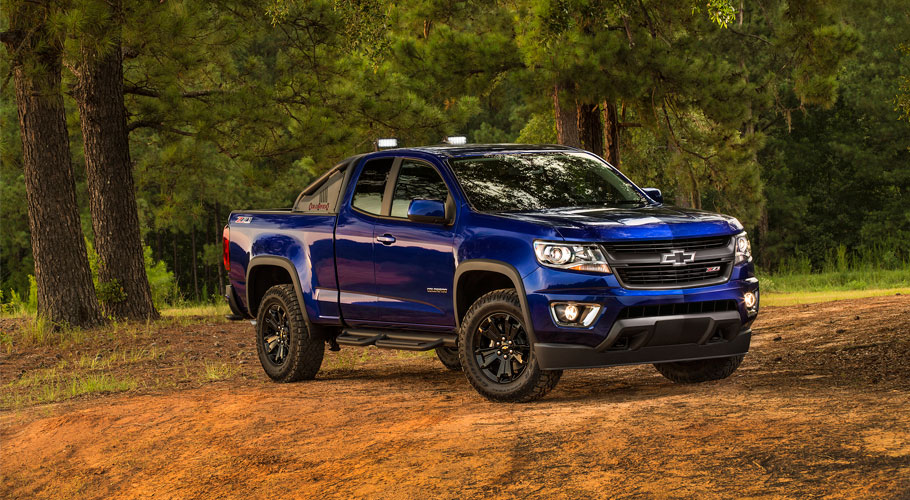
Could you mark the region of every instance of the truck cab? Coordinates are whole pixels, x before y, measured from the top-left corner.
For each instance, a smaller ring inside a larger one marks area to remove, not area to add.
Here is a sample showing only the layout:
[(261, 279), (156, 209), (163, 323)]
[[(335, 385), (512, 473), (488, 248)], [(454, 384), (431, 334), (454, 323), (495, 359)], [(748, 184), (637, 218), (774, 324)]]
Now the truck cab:
[(665, 205), (658, 189), (640, 189), (615, 168), (591, 153), (569, 147), (545, 145), (443, 145), (385, 150), (345, 159), (302, 191), (290, 209), (234, 211), (225, 230), (225, 264), (231, 281), (225, 294), (234, 314), (255, 320), (259, 357), (268, 376), (280, 381), (314, 378), (327, 345), (334, 350), (344, 345), (435, 351), (445, 366), (463, 371), (471, 384), (484, 396), (495, 401), (530, 401), (552, 390), (564, 369), (651, 363), (665, 376), (677, 382), (696, 382), (727, 377), (738, 367), (749, 347), (752, 323), (758, 312), (758, 288), (749, 243), (741, 224), (734, 217)]

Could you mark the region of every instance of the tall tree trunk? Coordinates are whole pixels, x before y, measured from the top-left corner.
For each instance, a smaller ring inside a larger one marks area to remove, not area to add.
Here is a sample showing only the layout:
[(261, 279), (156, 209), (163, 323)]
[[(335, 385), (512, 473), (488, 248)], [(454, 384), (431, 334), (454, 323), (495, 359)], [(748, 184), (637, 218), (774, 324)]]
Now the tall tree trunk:
[(196, 233), (194, 225), (191, 230), (191, 243), (192, 257), (191, 261), (192, 265), (192, 272), (194, 288), (194, 293), (195, 301), (199, 303), (199, 295), (198, 276), (197, 272), (198, 264), (197, 266), (196, 243)]
[[(223, 228), (220, 222), (219, 211), (220, 213), (220, 204), (216, 203), (214, 216), (215, 222), (215, 235), (214, 240), (218, 246), (217, 248), (223, 248), (222, 234)], [(216, 267), (217, 268), (218, 282), (218, 295), (224, 293), (225, 288), (223, 264), (219, 263)]]
[(178, 234), (176, 231), (172, 233), (173, 235), (172, 245), (173, 247), (173, 270), (175, 281), (175, 287), (179, 288), (179, 278), (178, 259), (178, 255), (177, 240)]
[(557, 142), (563, 145), (580, 148), (582, 147), (581, 141), (578, 128), (577, 111), (574, 99), (569, 99), (565, 92), (565, 85), (555, 84), (553, 93), (554, 113), (557, 132)]
[[(103, 303), (104, 311), (114, 317), (136, 319), (158, 318), (158, 313), (154, 306), (145, 269), (130, 155), (127, 124), (123, 93), (122, 63), (119, 42), (119, 27), (110, 25), (109, 30), (114, 34), (115, 46), (101, 54), (89, 43), (84, 43), (81, 50), (81, 60), (78, 66), (78, 83), (75, 94), (80, 112), (87, 180), (95, 247), (99, 256), (99, 283), (118, 282), (125, 293), (125, 299)], [(119, 2), (112, 2), (113, 19), (118, 17)]]
[(619, 167), (620, 163), (619, 134), (620, 127), (619, 123), (617, 110), (615, 104), (606, 101), (602, 104), (603, 126), (603, 137), (604, 159), (615, 167)]
[(577, 115), (579, 134), (581, 138), (582, 147), (586, 150), (591, 152), (599, 156), (603, 156), (604, 152), (604, 131), (603, 126), (597, 104), (579, 104), (577, 108)]
[(44, 10), (39, 3), (18, 2), (14, 12), (9, 13), (10, 31), (3, 33), (2, 38), (12, 59), (18, 115), (23, 152), (24, 176), (28, 209), (28, 218), (37, 287), (38, 315), (46, 318), (56, 325), (65, 324), (82, 327), (91, 327), (103, 323), (94, 288), (79, 216), (66, 124), (64, 104), (61, 89), (61, 54), (59, 48), (52, 43), (44, 25)]

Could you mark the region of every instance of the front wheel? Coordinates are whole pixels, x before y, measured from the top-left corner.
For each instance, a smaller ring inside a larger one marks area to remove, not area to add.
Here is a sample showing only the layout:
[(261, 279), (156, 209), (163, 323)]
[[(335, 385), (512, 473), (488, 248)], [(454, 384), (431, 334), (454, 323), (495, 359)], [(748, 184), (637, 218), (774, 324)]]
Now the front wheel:
[(257, 350), (262, 367), (270, 378), (279, 382), (290, 382), (307, 379), (313, 379), (320, 368), (324, 354), (325, 344), (323, 340), (313, 337), (308, 329), (294, 289), (292, 285), (277, 285), (270, 288), (264, 295), (259, 308), (256, 327), (257, 335)]
[(458, 348), (460, 362), (469, 381), (478, 392), (489, 400), (500, 402), (527, 402), (541, 398), (555, 387), (562, 374), (560, 370), (547, 371), (541, 370), (538, 364), (523, 320), (518, 295), (514, 289), (504, 289), (491, 292), (483, 296), (474, 303), (466, 314), (459, 331)]
[(699, 383), (727, 378), (738, 368), (744, 359), (744, 355), (729, 357), (690, 361), (662, 363), (654, 365), (658, 372), (666, 378), (677, 383)]

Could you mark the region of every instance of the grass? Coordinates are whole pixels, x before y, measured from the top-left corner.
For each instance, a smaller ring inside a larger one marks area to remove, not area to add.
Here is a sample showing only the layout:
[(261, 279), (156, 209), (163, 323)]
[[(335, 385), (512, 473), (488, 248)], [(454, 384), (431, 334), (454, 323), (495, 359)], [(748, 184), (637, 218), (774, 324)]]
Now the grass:
[(103, 393), (121, 392), (135, 389), (138, 384), (132, 377), (118, 377), (108, 373), (74, 373), (62, 366), (58, 365), (51, 368), (36, 371), (23, 377), (16, 381), (5, 385), (2, 397), (0, 397), (0, 407), (7, 408), (15, 408), (35, 404), (56, 402), (83, 395)]
[[(55, 329), (49, 322), (28, 314), (15, 318), (5, 317), (0, 328), (0, 373), (0, 409), (13, 409), (65, 400), (84, 395), (140, 390), (152, 390), (176, 387), (194, 387), (210, 381), (232, 379), (243, 375), (238, 362), (228, 359), (222, 349), (233, 349), (211, 344), (219, 342), (229, 345), (235, 342), (221, 324), (227, 308), (212, 306), (192, 306), (165, 309), (159, 321), (112, 321), (98, 328), (84, 329), (63, 327)], [(245, 346), (244, 356), (249, 356), (249, 346)], [(240, 360), (237, 351), (231, 357)]]
[(761, 306), (765, 307), (784, 306), (801, 304), (814, 303), (882, 296), (887, 296), (899, 294), (904, 295), (910, 295), (910, 287), (903, 287), (901, 288), (858, 290), (839, 290), (808, 292), (793, 292), (785, 293), (763, 292), (761, 296)]
[(762, 292), (761, 306), (781, 306), (899, 294), (910, 294), (910, 265), (904, 265), (897, 269), (877, 269), (869, 262), (860, 262), (858, 266), (851, 267), (844, 264), (845, 258), (840, 258), (841, 265), (829, 264), (824, 272), (809, 272), (808, 263), (804, 262), (800, 265), (795, 265), (773, 274), (762, 273), (758, 275)]
[(204, 376), (206, 380), (213, 381), (217, 381), (232, 378), (240, 373), (240, 369), (237, 365), (232, 365), (222, 362), (207, 362), (204, 363)]
[(230, 313), (229, 307), (223, 303), (215, 304), (188, 305), (176, 306), (170, 306), (161, 310), (162, 317), (167, 318), (200, 317), (206, 317), (217, 318), (223, 320), (223, 316)]
[(763, 290), (769, 292), (814, 292), (903, 288), (910, 287), (910, 267), (906, 268), (888, 270), (860, 269), (811, 273), (782, 273), (768, 274), (760, 273), (759, 277)]

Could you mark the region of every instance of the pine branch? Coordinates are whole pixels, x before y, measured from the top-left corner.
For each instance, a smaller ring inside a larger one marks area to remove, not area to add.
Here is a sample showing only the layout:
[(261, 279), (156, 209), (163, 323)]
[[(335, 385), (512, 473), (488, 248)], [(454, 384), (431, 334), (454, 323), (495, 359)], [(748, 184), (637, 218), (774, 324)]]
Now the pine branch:
[(189, 137), (195, 137), (197, 133), (188, 132), (156, 122), (148, 120), (139, 120), (129, 124), (127, 128), (129, 132), (141, 128), (151, 128)]
[(732, 28), (728, 28), (729, 31), (740, 36), (748, 37), (756, 39), (768, 45), (772, 45), (771, 42), (761, 36), (748, 33), (740, 32), (735, 29), (731, 27)]
[[(124, 86), (124, 93), (127, 94), (137, 95), (149, 97), (161, 97), (161, 93), (158, 91), (147, 87), (131, 86)], [(189, 98), (199, 98), (209, 96), (215, 94), (222, 93), (222, 90), (204, 90), (183, 92), (180, 97)]]

